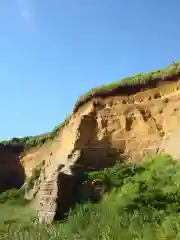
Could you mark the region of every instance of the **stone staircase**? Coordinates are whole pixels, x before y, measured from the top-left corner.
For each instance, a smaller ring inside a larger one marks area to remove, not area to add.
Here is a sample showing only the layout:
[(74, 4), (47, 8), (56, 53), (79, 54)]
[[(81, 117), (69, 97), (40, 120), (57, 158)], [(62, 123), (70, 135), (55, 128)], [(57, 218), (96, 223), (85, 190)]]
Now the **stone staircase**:
[(58, 176), (58, 173), (55, 173), (52, 177), (52, 179), (50, 180), (45, 180), (45, 181), (41, 183), (40, 188), (38, 195), (38, 204), (36, 209), (39, 221), (40, 222), (42, 222), (51, 223), (54, 219), (56, 213), (57, 205), (58, 186), (57, 180)]
[(72, 154), (69, 161), (70, 162), (66, 161), (67, 163), (63, 168), (59, 170), (57, 165), (53, 173), (49, 178), (43, 178), (45, 179), (41, 182), (39, 191), (37, 195), (37, 201), (36, 210), (38, 218), (40, 223), (44, 222), (48, 224), (52, 222), (55, 218), (57, 214), (62, 214), (66, 209), (71, 199), (72, 195), (72, 189), (74, 185), (75, 181), (75, 177), (71, 171), (71, 168), (79, 158), (80, 156), (80, 152), (79, 150), (72, 153)]

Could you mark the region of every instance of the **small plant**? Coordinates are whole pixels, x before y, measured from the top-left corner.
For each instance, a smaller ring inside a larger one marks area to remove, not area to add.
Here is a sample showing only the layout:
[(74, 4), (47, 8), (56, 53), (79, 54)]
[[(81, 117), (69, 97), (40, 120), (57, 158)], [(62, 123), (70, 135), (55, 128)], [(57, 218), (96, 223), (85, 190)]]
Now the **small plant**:
[(88, 175), (88, 179), (93, 180), (100, 180), (104, 182), (104, 183), (108, 188), (109, 189), (122, 186), (125, 180), (127, 181), (130, 178), (135, 174), (138, 172), (142, 171), (143, 169), (142, 167), (134, 166), (119, 162), (115, 166), (111, 168), (107, 168), (103, 170), (92, 172), (91, 171)]
[(59, 164), (57, 169), (58, 173), (65, 165), (63, 164)]
[(35, 185), (39, 183), (39, 180), (41, 171), (41, 167), (39, 166), (37, 167), (32, 170), (32, 174), (31, 177), (26, 180), (26, 191), (28, 191), (34, 187)]

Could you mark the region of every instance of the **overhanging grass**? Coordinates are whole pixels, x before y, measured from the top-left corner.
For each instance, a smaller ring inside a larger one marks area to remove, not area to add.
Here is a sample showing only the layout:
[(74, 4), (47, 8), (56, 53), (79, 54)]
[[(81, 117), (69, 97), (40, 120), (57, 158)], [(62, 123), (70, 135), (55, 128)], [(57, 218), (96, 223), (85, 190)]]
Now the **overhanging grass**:
[(79, 98), (75, 105), (74, 111), (76, 111), (80, 105), (81, 105), (91, 99), (92, 97), (97, 96), (102, 96), (100, 95), (111, 93), (114, 89), (127, 87), (128, 86), (143, 85), (145, 86), (153, 82), (160, 82), (172, 77), (178, 77), (180, 74), (180, 62), (174, 62), (166, 68), (146, 73), (139, 74), (133, 75), (135, 76), (125, 78), (109, 84), (107, 85), (103, 85), (96, 88), (91, 89), (90, 91), (83, 95)]

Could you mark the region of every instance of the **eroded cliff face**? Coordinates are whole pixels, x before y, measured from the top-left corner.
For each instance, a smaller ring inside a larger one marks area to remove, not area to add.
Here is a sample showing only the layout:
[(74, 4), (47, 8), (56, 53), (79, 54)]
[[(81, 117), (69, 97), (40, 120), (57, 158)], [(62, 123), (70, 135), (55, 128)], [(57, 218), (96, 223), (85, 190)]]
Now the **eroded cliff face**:
[[(28, 168), (28, 164), (42, 160), (46, 160), (46, 165), (44, 171), (44, 176), (37, 199), (37, 207), (39, 219), (51, 222), (58, 212), (62, 213), (72, 197), (73, 192), (73, 188), (76, 184), (76, 170), (83, 166), (89, 170), (107, 167), (115, 164), (116, 160), (122, 158), (128, 161), (139, 161), (143, 158), (161, 152), (167, 152), (171, 154), (176, 158), (180, 158), (180, 152), (178, 144), (178, 140), (180, 135), (180, 124), (179, 120), (180, 114), (180, 101), (179, 80), (175, 83), (167, 83), (156, 88), (128, 96), (111, 96), (104, 99), (94, 99), (79, 108), (71, 117), (68, 124), (61, 130), (60, 134), (56, 140), (43, 146), (40, 150), (33, 155), (24, 157), (25, 168)], [(59, 166), (63, 164), (65, 166), (59, 171)]]
[(22, 159), (22, 163), (25, 169), (27, 175), (30, 175), (31, 169), (35, 167), (43, 161), (45, 161), (45, 165), (42, 171), (40, 189), (35, 199), (38, 216), (41, 221), (51, 222), (57, 215), (62, 213), (70, 203), (77, 181), (78, 172), (83, 168), (90, 170), (99, 169), (114, 165), (116, 161), (121, 158), (134, 162), (139, 161), (143, 158), (161, 152), (167, 152), (171, 154), (176, 158), (180, 158), (180, 150), (178, 144), (180, 133), (180, 124), (179, 120), (180, 114), (180, 81), (174, 82), (167, 82), (152, 89), (145, 90), (127, 96), (123, 95), (106, 96), (105, 98), (93, 98), (88, 102), (76, 110), (71, 116), (68, 123), (62, 128), (58, 137), (52, 141), (46, 143), (39, 149), (29, 151)]
[(104, 98), (95, 98), (84, 105), (76, 112), (72, 114), (67, 125), (61, 131), (58, 137), (52, 141), (44, 144), (41, 148), (32, 150), (25, 155), (22, 159), (23, 164), (27, 174), (30, 174), (30, 170), (40, 163), (44, 159), (46, 163), (46, 178), (53, 174), (58, 164), (67, 164), (67, 159), (71, 159), (71, 155), (77, 150), (81, 150), (81, 156), (79, 163), (85, 164), (90, 168), (98, 168), (113, 164), (113, 159), (122, 156), (124, 156), (134, 161), (153, 153), (159, 152), (160, 143), (179, 130), (179, 124), (180, 92), (179, 88), (180, 81), (171, 83), (167, 83), (156, 88), (137, 93), (129, 96), (111, 96)]

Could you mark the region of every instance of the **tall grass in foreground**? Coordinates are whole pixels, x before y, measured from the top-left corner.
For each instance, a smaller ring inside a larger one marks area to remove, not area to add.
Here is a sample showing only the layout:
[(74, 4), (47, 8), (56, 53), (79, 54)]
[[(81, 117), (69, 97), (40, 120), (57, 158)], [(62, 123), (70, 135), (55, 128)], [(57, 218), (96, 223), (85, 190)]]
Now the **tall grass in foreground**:
[[(50, 226), (42, 225), (38, 225), (36, 221), (32, 221), (32, 211), (29, 205), (20, 206), (7, 202), (0, 205), (0, 239), (14, 239), (12, 240), (23, 239), (36, 240), (40, 239), (44, 240), (48, 239), (52, 240), (61, 239), (75, 240), (76, 239), (88, 240), (93, 239), (101, 240), (118, 239), (143, 239), (147, 240), (166, 239), (180, 239), (180, 164), (174, 161), (168, 156), (157, 156), (136, 170), (130, 171), (121, 171), (125, 166), (117, 168), (112, 172), (110, 177), (116, 183), (116, 187), (106, 194), (101, 202), (97, 204), (88, 203), (83, 205), (77, 205), (75, 210), (69, 214), (68, 219)], [(14, 219), (15, 221), (10, 221)]]

